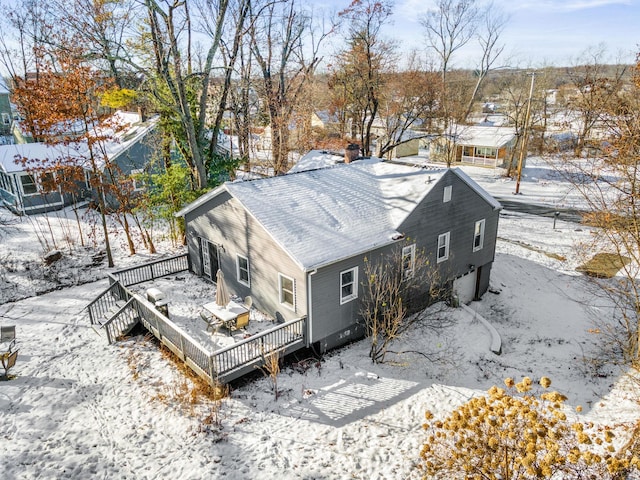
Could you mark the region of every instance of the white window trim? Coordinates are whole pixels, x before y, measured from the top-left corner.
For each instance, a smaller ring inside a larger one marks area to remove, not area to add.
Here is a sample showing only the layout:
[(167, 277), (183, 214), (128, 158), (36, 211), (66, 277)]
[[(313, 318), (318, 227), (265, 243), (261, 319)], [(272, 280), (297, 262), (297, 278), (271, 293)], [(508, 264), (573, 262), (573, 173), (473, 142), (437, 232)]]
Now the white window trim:
[[(250, 266), (248, 258), (242, 255), (237, 254), (236, 259), (236, 268), (237, 278), (238, 282), (245, 286), (250, 287)], [(246, 270), (247, 276), (247, 282), (241, 278), (241, 271), (243, 270), (240, 265), (240, 261), (241, 259), (245, 260), (247, 266)]]
[(452, 195), (452, 186), (450, 185), (444, 187), (443, 196), (443, 203), (447, 203), (447, 202), (451, 201)]
[[(38, 195), (41, 193), (38, 183), (36, 180), (35, 176), (32, 174), (25, 173), (19, 175), (19, 187), (23, 197)], [(22, 180), (25, 177), (30, 178), (32, 181), (33, 186), (34, 186), (36, 191), (32, 193), (26, 193), (24, 189), (24, 184)]]
[[(403, 247), (402, 252), (401, 264), (403, 269), (402, 276), (403, 279), (409, 279), (414, 277), (415, 271), (415, 258), (416, 244), (413, 244)], [(410, 268), (404, 271), (405, 260), (406, 256), (410, 258)]]
[[(440, 263), (449, 259), (449, 250), (450, 232), (446, 232), (438, 236), (438, 241), (436, 253), (437, 255), (437, 263)], [(440, 256), (440, 252), (441, 246), (445, 246), (445, 251), (443, 257)]]
[[(340, 272), (339, 281), (339, 286), (340, 304), (342, 305), (351, 301), (358, 298), (358, 266)], [(343, 275), (349, 272), (353, 272), (352, 279), (352, 294), (345, 296), (343, 296), (342, 291), (344, 286), (342, 282)]]
[[(285, 307), (295, 312), (296, 304), (296, 290), (295, 279), (281, 273), (278, 273), (278, 285), (279, 299), (279, 303)], [(290, 304), (284, 301), (282, 279), (287, 279), (291, 281), (293, 289), (292, 295), (293, 297), (293, 305)]]
[[(476, 221), (474, 228), (473, 248), (473, 252), (480, 251), (483, 247), (484, 242), (485, 226), (485, 219), (481, 219), (483, 220)], [(478, 246), (476, 246), (476, 238), (480, 237), (480, 241)], [(479, 225), (480, 231), (476, 234)]]

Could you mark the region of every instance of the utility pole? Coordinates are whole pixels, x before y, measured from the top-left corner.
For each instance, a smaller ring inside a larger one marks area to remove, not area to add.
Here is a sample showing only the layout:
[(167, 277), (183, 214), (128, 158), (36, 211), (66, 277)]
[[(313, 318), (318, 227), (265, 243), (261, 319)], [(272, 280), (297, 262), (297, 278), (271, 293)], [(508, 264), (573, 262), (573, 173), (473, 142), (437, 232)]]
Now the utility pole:
[(522, 138), (517, 171), (517, 178), (516, 185), (515, 194), (519, 194), (520, 183), (524, 157), (526, 150), (528, 135), (529, 122), (530, 116), (531, 104), (534, 86), (535, 72), (531, 72), (531, 83), (526, 112), (525, 119), (523, 134), (523, 138)]

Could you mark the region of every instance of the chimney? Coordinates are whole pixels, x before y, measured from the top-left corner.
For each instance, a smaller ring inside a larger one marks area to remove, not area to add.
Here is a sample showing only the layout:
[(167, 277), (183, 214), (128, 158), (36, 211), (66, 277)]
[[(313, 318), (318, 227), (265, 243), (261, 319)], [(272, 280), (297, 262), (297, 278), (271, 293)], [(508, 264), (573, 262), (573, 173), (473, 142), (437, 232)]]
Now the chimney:
[(348, 164), (355, 160), (359, 157), (360, 148), (358, 144), (348, 144), (345, 150), (345, 158), (344, 160), (346, 164)]

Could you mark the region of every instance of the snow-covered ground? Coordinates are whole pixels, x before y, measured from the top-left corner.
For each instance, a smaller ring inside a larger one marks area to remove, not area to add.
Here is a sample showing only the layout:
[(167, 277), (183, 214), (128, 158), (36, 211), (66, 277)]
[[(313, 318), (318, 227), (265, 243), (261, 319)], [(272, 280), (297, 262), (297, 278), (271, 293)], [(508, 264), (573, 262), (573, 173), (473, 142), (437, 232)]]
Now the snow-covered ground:
[[(425, 435), (421, 427), (427, 408), (439, 417), (507, 377), (550, 377), (555, 388), (569, 397), (569, 406), (583, 405), (582, 419), (615, 427), (621, 432), (640, 418), (637, 386), (612, 367), (597, 370), (588, 360), (598, 338), (591, 332), (593, 316), (607, 316), (606, 304), (593, 305), (589, 280), (575, 271), (581, 260), (581, 245), (590, 245), (590, 230), (584, 226), (558, 221), (554, 230), (553, 219), (504, 211), (501, 215), (496, 259), (492, 273), (492, 291), (470, 307), (492, 323), (503, 339), (502, 355), (489, 352), (491, 337), (480, 321), (458, 309), (438, 307), (430, 313), (455, 322), (439, 335), (419, 324), (393, 350), (428, 354), (407, 353), (392, 357), (390, 364), (372, 365), (366, 340), (328, 354), (320, 361), (309, 359), (286, 367), (278, 377), (279, 398), (276, 402), (269, 379), (261, 377), (234, 386), (229, 397), (219, 402), (189, 395), (193, 385), (147, 336), (138, 336), (109, 347), (104, 336), (90, 326), (84, 307), (108, 284), (102, 279), (105, 267), (94, 265), (92, 249), (66, 248), (78, 244), (70, 227), (59, 228), (64, 219), (49, 221), (64, 259), (43, 271), (39, 267), (49, 227), (42, 217), (18, 219), (0, 232), (0, 325), (16, 324), (20, 353), (13, 380), (0, 383), (0, 479), (189, 479), (212, 478), (244, 479), (267, 478), (300, 479), (420, 479), (415, 467)], [(580, 206), (578, 195), (541, 161), (533, 160), (525, 170), (519, 199), (558, 206)], [(498, 170), (464, 167), (475, 180), (496, 196), (512, 195), (514, 182), (504, 180)], [(115, 237), (116, 267), (150, 259), (149, 254), (127, 255), (122, 237)], [(175, 253), (168, 242), (158, 241), (162, 252)], [(82, 284), (55, 290), (56, 285)]]

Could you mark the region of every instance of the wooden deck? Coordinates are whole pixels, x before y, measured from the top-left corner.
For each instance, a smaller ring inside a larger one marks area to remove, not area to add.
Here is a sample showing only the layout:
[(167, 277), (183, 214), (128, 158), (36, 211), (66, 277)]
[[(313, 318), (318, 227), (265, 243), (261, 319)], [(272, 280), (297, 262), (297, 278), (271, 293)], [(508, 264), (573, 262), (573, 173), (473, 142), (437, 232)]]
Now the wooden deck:
[[(194, 314), (192, 318), (170, 313), (173, 306), (169, 306), (169, 318), (162, 314), (141, 293), (140, 284), (180, 273), (189, 276), (186, 254), (122, 270), (109, 275), (111, 285), (87, 307), (91, 324), (97, 324), (106, 331), (109, 343), (113, 343), (136, 323), (140, 323), (198, 374), (212, 384), (229, 382), (246, 374), (265, 364), (265, 357), (274, 352), (286, 354), (306, 346), (306, 317), (301, 318), (277, 325), (268, 324), (268, 328), (225, 338), (227, 345), (221, 345), (211, 334), (204, 338), (193, 330), (193, 325), (199, 325), (199, 329), (206, 329), (205, 323)], [(175, 292), (183, 286), (177, 280), (162, 279), (164, 283), (170, 281)], [(130, 288), (137, 284), (139, 288)]]

